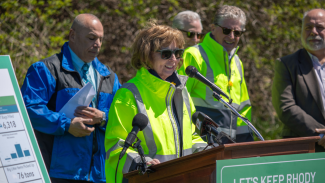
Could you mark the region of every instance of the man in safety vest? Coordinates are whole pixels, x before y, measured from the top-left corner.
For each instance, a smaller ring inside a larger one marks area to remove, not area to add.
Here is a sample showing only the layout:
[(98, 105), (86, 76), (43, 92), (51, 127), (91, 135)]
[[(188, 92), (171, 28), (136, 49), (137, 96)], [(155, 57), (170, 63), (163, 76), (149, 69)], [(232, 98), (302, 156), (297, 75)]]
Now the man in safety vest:
[(179, 13), (175, 16), (173, 20), (172, 27), (177, 29), (181, 31), (183, 34), (185, 42), (185, 48), (192, 46), (193, 46), (199, 43), (204, 34), (202, 33), (203, 27), (201, 21), (201, 19), (198, 13), (188, 10)]
[[(185, 70), (189, 65), (196, 67), (199, 72), (213, 83), (220, 87), (222, 91), (226, 93), (232, 101), (232, 106), (242, 115), (251, 120), (251, 105), (244, 77), (244, 72), (242, 63), (236, 53), (238, 49), (237, 45), (243, 32), (245, 31), (246, 18), (245, 14), (239, 7), (224, 5), (217, 10), (212, 31), (206, 35), (202, 43), (186, 49), (183, 56), (184, 60), (183, 66), (180, 68), (179, 73), (185, 75)], [(186, 85), (195, 105), (197, 111), (203, 112), (214, 120), (219, 126), (218, 130), (226, 133), (238, 142), (254, 141), (251, 132), (246, 123), (232, 114), (223, 104), (213, 97), (213, 91), (205, 85), (194, 78), (189, 78)], [(227, 101), (229, 100), (224, 98), (222, 98)]]

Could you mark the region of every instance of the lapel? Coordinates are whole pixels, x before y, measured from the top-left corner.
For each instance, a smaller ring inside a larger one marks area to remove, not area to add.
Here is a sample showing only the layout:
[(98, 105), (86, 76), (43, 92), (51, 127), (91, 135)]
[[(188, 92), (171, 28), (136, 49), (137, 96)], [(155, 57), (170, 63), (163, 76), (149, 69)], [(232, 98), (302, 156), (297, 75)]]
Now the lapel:
[(319, 85), (317, 77), (313, 67), (312, 61), (310, 57), (305, 49), (302, 49), (302, 50), (299, 55), (299, 64), (300, 70), (307, 86), (310, 92), (322, 114), (325, 119), (325, 113), (321, 94)]

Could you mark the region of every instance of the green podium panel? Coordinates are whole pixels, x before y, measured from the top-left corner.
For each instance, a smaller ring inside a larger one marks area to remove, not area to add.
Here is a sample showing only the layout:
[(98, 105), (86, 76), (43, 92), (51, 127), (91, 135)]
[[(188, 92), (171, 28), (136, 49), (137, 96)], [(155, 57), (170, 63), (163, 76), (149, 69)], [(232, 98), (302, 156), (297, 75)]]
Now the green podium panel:
[(321, 183), (325, 182), (324, 163), (325, 165), (325, 153), (310, 153), (306, 154), (285, 155), (277, 156), (260, 157), (224, 160), (218, 160), (216, 164), (217, 168), (217, 183)]

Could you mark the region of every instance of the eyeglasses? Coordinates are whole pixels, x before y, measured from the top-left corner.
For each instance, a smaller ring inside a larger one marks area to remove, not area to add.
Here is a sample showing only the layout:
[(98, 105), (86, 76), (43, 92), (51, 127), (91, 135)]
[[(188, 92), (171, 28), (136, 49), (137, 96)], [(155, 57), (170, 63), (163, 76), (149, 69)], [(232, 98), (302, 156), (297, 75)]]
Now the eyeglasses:
[(236, 37), (240, 37), (245, 31), (246, 30), (240, 31), (229, 29), (225, 27), (223, 27), (217, 24), (214, 25), (216, 25), (223, 29), (223, 33), (224, 35), (228, 35), (233, 31), (234, 32), (234, 36)]
[(155, 52), (160, 52), (161, 54), (161, 58), (164, 59), (170, 59), (173, 54), (175, 55), (176, 59), (178, 59), (182, 57), (184, 52), (184, 49), (177, 49), (173, 50), (167, 49), (161, 49), (163, 50), (158, 50)]
[(196, 34), (197, 35), (197, 39), (201, 39), (205, 34), (203, 33), (199, 33), (188, 31), (183, 30), (179, 29), (180, 31), (185, 32), (187, 37), (189, 38), (193, 38)]

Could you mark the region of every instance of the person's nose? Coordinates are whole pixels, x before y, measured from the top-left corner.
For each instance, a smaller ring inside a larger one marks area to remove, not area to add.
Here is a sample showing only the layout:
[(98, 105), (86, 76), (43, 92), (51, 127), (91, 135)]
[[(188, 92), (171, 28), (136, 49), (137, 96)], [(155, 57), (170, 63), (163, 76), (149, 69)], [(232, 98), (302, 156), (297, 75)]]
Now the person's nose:
[(233, 32), (232, 30), (228, 36), (232, 39), (236, 38), (235, 37), (234, 34), (234, 30)]
[(311, 34), (316, 35), (318, 35), (317, 28), (315, 27), (313, 27), (311, 31)]
[(173, 53), (169, 60), (176, 62), (177, 60), (175, 53)]
[(94, 44), (94, 46), (100, 48), (102, 43), (102, 41), (99, 37), (98, 40), (97, 38)]
[(195, 35), (192, 40), (194, 40), (192, 41), (196, 43), (194, 44), (198, 44), (200, 40), (200, 38), (199, 40), (196, 33)]

